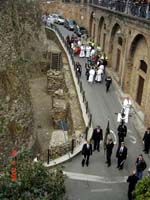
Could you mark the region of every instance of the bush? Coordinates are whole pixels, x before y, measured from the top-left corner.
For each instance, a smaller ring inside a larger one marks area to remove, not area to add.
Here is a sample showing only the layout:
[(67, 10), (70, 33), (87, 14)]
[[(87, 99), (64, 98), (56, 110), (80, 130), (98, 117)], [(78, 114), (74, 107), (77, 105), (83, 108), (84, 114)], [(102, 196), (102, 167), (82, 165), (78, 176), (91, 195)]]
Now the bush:
[[(45, 168), (41, 162), (38, 162), (34, 163), (30, 157), (29, 153), (27, 151), (22, 153), (13, 159), (13, 161), (17, 161), (15, 166), (10, 165), (6, 167), (2, 176), (1, 175), (0, 188), (0, 199), (7, 200), (7, 199), (18, 200), (24, 200), (28, 199), (32, 200), (36, 199), (37, 200), (62, 200), (64, 196), (65, 192), (64, 180), (64, 176), (62, 172), (61, 168), (49, 169)], [(16, 181), (11, 180), (11, 170), (12, 168), (16, 168)]]
[(150, 177), (144, 177), (142, 180), (138, 181), (138, 183), (136, 185), (135, 191), (133, 193), (135, 197), (135, 200), (149, 200), (150, 198)]

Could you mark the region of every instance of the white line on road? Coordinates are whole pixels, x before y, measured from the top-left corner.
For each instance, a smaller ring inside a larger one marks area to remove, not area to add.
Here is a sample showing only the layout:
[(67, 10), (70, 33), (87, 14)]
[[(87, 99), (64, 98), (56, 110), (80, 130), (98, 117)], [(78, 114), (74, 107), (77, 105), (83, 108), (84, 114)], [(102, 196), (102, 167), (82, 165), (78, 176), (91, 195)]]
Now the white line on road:
[[(131, 143), (135, 144), (136, 142), (136, 137), (132, 136), (134, 135), (128, 134), (128, 137), (131, 138), (131, 140), (130, 138)], [(132, 133), (134, 132), (129, 129), (128, 130), (128, 133)]]
[(136, 138), (134, 136), (130, 135), (128, 135), (131, 139), (130, 138), (131, 143), (135, 144), (136, 142)]
[(108, 184), (119, 183), (125, 183), (127, 179), (127, 176), (123, 176), (113, 177), (113, 179), (111, 178), (99, 176), (84, 174), (79, 173), (69, 172), (64, 171), (63, 173), (69, 178), (75, 180), (87, 181), (96, 182)]
[(113, 134), (114, 138), (114, 144), (118, 143), (117, 142), (117, 138), (115, 132), (112, 130), (109, 131)]
[(106, 188), (102, 189), (92, 189), (91, 192), (101, 192), (112, 191), (112, 188)]

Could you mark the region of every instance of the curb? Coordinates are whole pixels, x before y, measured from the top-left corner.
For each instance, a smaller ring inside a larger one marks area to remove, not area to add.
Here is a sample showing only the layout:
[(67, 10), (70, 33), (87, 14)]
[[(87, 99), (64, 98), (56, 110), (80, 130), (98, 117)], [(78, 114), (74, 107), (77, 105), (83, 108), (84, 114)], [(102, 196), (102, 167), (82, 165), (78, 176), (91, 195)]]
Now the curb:
[[(85, 124), (86, 128), (88, 125), (88, 120), (89, 122), (88, 114), (86, 112), (86, 108), (84, 103), (82, 99), (82, 96), (80, 92), (80, 88), (78, 84), (76, 76), (74, 71), (74, 67), (70, 56), (65, 46), (56, 30), (55, 30), (51, 28), (46, 26), (45, 28), (50, 30), (54, 32), (56, 35), (64, 50), (66, 54), (69, 64), (69, 65), (73, 79), (75, 86), (78, 98), (80, 105), (80, 109), (81, 107), (82, 114)], [(66, 154), (54, 160), (50, 161), (50, 162), (48, 165), (45, 161), (43, 165), (46, 167), (52, 167), (54, 166), (65, 162), (72, 158), (81, 152), (82, 148), (83, 145), (85, 141), (84, 142), (82, 141), (80, 145), (74, 148), (74, 152), (72, 155), (71, 152), (69, 152)], [(89, 129), (87, 139), (89, 140), (91, 138), (93, 129), (92, 123), (91, 122), (91, 127)]]

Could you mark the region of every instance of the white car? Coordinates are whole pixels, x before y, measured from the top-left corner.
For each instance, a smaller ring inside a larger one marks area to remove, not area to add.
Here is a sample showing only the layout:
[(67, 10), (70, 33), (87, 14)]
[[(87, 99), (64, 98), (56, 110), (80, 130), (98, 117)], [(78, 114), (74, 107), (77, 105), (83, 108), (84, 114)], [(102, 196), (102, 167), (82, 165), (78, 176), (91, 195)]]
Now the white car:
[(54, 24), (54, 22), (55, 22), (53, 17), (49, 16), (46, 21), (47, 26), (51, 26), (49, 25)]
[(57, 14), (50, 14), (49, 17), (52, 17), (54, 19), (54, 23), (60, 24), (63, 25), (65, 20), (61, 15)]
[(58, 15), (55, 22), (58, 24), (63, 25), (65, 21), (65, 20), (62, 16)]

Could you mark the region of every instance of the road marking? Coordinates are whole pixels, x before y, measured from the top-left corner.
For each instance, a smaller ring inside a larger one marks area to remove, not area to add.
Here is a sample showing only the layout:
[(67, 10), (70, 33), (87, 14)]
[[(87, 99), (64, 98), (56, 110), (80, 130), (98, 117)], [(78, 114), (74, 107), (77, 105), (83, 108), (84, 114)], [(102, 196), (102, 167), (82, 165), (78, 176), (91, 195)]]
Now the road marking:
[(102, 189), (91, 189), (91, 192), (101, 192), (112, 191), (112, 188), (106, 188)]
[[(130, 141), (131, 143), (135, 144), (137, 140), (136, 141), (136, 137), (132, 136), (134, 135), (128, 134), (128, 137), (131, 138)], [(129, 129), (128, 130), (128, 133), (132, 133), (134, 132)]]
[(136, 142), (136, 138), (134, 136), (130, 135), (127, 135), (131, 138), (130, 141), (131, 143), (135, 144)]
[(118, 176), (111, 178), (99, 176), (84, 174), (79, 173), (69, 172), (64, 171), (63, 173), (69, 178), (75, 180), (88, 181), (92, 182), (96, 182), (108, 184), (124, 183), (125, 183), (127, 179), (128, 176)]
[(133, 131), (129, 129), (128, 128), (127, 132), (132, 133), (133, 133)]
[(114, 144), (118, 143), (117, 142), (117, 138), (115, 132), (112, 130), (109, 131), (113, 134), (114, 138)]

